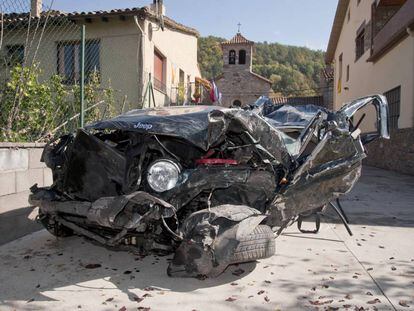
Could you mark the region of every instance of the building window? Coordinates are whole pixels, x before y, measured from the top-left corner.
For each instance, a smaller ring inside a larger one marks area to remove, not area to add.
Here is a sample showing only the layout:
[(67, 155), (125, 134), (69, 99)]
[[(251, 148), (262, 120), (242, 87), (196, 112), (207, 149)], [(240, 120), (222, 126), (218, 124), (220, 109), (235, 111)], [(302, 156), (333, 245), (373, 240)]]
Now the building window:
[(240, 50), (239, 53), (239, 64), (243, 65), (246, 64), (246, 50)]
[(7, 56), (7, 62), (8, 66), (12, 66), (21, 65), (24, 63), (25, 51), (24, 45), (8, 45), (6, 46)]
[(356, 60), (357, 60), (364, 54), (365, 50), (365, 22), (360, 28), (357, 33), (356, 42)]
[(400, 114), (401, 91), (401, 86), (397, 87), (384, 93), (384, 95), (387, 99), (389, 108), (389, 122), (390, 120), (389, 128), (392, 129), (398, 129), (398, 121)]
[(349, 81), (350, 71), (350, 67), (351, 66), (347, 65), (346, 72), (346, 81), (348, 82)]
[(155, 88), (160, 91), (165, 92), (166, 92), (166, 72), (165, 74), (166, 69), (165, 67), (166, 59), (161, 53), (156, 50), (154, 50), (154, 88)]
[(235, 50), (230, 50), (229, 55), (229, 64), (236, 64), (236, 54)]
[[(57, 73), (64, 78), (63, 82), (67, 84), (72, 84), (78, 82), (80, 78), (81, 56), (81, 49), (80, 42), (59, 42), (57, 46)], [(92, 73), (100, 73), (100, 40), (88, 40), (85, 44), (85, 77), (87, 81), (90, 78)]]

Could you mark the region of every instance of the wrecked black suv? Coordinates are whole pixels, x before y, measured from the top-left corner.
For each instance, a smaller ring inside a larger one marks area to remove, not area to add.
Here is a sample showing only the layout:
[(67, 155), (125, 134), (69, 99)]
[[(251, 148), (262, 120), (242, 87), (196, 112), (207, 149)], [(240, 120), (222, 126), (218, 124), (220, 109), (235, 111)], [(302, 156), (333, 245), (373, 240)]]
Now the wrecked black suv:
[[(166, 272), (172, 276), (217, 276), (230, 264), (250, 261), (271, 256), (275, 253), (275, 230), (279, 233), (302, 214), (322, 207), (349, 191), (360, 177), (362, 160), (366, 155), (363, 145), (379, 137), (388, 138), (388, 107), (384, 96), (376, 95), (356, 100), (343, 106), (337, 113), (315, 106), (278, 106), (263, 98), (247, 109), (230, 109), (212, 106), (186, 106), (135, 110), (112, 119), (98, 122), (56, 140), (46, 146), (43, 155), (43, 160), (53, 171), (53, 186), (44, 188), (32, 187), (31, 203), (39, 208), (39, 220), (55, 236), (81, 235), (107, 246), (139, 252), (176, 253)], [(376, 131), (362, 134), (359, 127), (365, 116), (359, 110), (372, 104), (376, 111)], [(353, 119), (362, 114), (358, 122)]]

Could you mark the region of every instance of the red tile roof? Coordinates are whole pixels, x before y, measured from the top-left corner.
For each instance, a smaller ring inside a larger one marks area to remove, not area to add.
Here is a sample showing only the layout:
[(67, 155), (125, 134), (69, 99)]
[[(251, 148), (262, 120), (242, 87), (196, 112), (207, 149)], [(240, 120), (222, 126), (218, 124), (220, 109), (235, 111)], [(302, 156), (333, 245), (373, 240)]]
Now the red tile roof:
[[(93, 18), (117, 16), (133, 16), (137, 15), (145, 17), (152, 19), (156, 18), (155, 14), (147, 7), (137, 7), (133, 8), (116, 9), (105, 11), (76, 12), (65, 12), (56, 10), (44, 11), (41, 14), (40, 18), (49, 19), (59, 19), (68, 18), (72, 20), (77, 20), (85, 18)], [(181, 24), (166, 16), (164, 16), (164, 24), (169, 28), (187, 33), (199, 37), (199, 32), (195, 29)], [(7, 13), (9, 14), (4, 14), (3, 18), (4, 23), (14, 23), (28, 20), (29, 16), (32, 19), (37, 19), (37, 17), (32, 16), (28, 13)]]
[(327, 68), (322, 69), (322, 75), (326, 81), (333, 81), (334, 79), (334, 70), (331, 68), (327, 67)]
[(247, 39), (239, 32), (232, 38), (233, 39), (220, 43), (223, 45), (241, 44), (249, 44), (253, 45), (254, 43), (254, 42)]

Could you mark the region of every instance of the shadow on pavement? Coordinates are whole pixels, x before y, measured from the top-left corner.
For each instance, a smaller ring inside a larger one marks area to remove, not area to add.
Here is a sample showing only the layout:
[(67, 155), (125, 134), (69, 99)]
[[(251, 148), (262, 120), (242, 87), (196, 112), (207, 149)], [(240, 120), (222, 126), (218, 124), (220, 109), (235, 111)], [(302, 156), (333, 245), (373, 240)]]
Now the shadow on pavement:
[[(72, 237), (61, 239), (57, 239), (44, 230), (20, 240), (3, 246), (0, 261), (8, 267), (1, 272), (2, 284), (0, 284), (0, 305), (7, 305), (7, 301), (25, 300), (48, 301), (52, 298), (42, 295), (42, 292), (58, 290), (70, 286), (75, 292), (77, 288), (99, 290), (103, 291), (116, 288), (128, 295), (129, 299), (133, 301), (139, 297), (130, 290), (141, 290), (149, 293), (160, 291), (189, 292), (202, 288), (213, 287), (233, 282), (251, 273), (256, 268), (256, 262), (229, 266), (223, 274), (214, 279), (172, 278), (168, 277), (166, 272), (169, 261), (172, 255), (162, 257), (151, 255), (145, 257), (122, 251), (113, 251), (94, 244), (80, 237)], [(24, 243), (28, 246), (16, 249), (12, 246)], [(94, 280), (105, 280), (103, 287), (100, 281), (98, 286), (94, 285)]]

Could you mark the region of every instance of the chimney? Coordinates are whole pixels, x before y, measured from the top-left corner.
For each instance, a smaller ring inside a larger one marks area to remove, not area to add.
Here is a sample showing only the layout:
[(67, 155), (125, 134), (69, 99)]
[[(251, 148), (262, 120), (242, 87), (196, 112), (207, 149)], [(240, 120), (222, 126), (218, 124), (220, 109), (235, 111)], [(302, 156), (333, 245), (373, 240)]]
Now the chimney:
[(31, 15), (34, 17), (40, 17), (42, 10), (42, 0), (31, 0)]
[(163, 3), (163, 0), (153, 0), (153, 3), (151, 5), (151, 9), (155, 14), (163, 16), (165, 15), (166, 11), (165, 7)]

